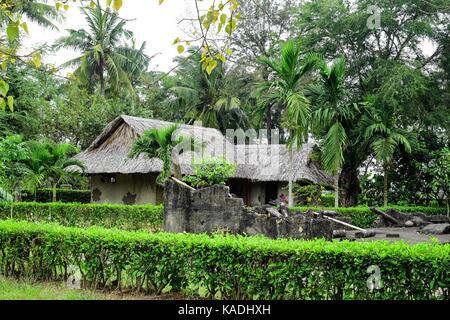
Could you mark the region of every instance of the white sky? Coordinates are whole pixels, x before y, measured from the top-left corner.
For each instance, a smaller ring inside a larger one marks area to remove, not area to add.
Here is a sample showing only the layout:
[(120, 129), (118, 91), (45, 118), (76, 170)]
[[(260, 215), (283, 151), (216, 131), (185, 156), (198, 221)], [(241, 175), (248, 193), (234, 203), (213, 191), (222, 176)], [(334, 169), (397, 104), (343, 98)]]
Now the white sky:
[[(175, 65), (172, 60), (177, 54), (176, 46), (172, 44), (174, 39), (178, 37), (185, 39), (184, 32), (177, 23), (183, 18), (192, 17), (192, 12), (193, 0), (165, 0), (163, 4), (159, 6), (159, 0), (126, 0), (119, 12), (121, 17), (131, 21), (127, 22), (127, 29), (133, 31), (137, 41), (137, 47), (146, 40), (146, 53), (150, 56), (157, 54), (152, 60), (150, 66), (150, 70), (168, 71)], [(66, 29), (81, 29), (87, 25), (79, 9), (79, 3), (75, 4), (70, 2), (71, 7), (67, 13), (65, 21), (59, 25), (59, 30), (49, 30), (28, 22), (30, 33), (29, 37), (24, 41), (26, 51), (40, 44), (51, 44), (59, 37), (67, 34)], [(68, 50), (61, 50), (54, 55), (48, 56), (44, 56), (44, 62), (53, 64), (57, 66), (81, 54)], [(426, 55), (430, 55), (434, 51), (435, 47), (432, 43), (425, 41), (422, 45)], [(100, 1), (104, 6), (104, 0)]]
[[(119, 12), (122, 18), (135, 20), (127, 22), (126, 28), (134, 32), (135, 37), (137, 41), (137, 47), (146, 40), (146, 53), (150, 56), (160, 53), (152, 59), (150, 67), (152, 70), (169, 71), (174, 64), (172, 60), (177, 54), (176, 46), (172, 44), (174, 39), (178, 37), (183, 38), (183, 32), (178, 25), (179, 20), (186, 16), (190, 16), (188, 8), (192, 1), (190, 0), (167, 0), (160, 6), (158, 0), (126, 0)], [(71, 7), (67, 13), (65, 21), (59, 25), (59, 30), (49, 30), (28, 22), (30, 34), (24, 43), (26, 48), (31, 48), (41, 44), (51, 44), (59, 37), (63, 35), (67, 35), (66, 29), (82, 29), (86, 24), (80, 10), (72, 3), (70, 3)], [(44, 62), (54, 64), (58, 66), (72, 58), (80, 55), (70, 50), (61, 50), (55, 55), (43, 57)], [(100, 4), (104, 4), (103, 0)]]

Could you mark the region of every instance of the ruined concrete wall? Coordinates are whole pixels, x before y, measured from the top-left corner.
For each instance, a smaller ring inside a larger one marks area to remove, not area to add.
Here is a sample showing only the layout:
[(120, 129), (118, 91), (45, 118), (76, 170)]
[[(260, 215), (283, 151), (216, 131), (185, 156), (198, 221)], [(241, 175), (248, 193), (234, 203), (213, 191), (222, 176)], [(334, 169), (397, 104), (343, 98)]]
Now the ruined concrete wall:
[(301, 214), (297, 214), (281, 219), (270, 216), (245, 207), (242, 198), (232, 198), (228, 196), (229, 188), (225, 186), (214, 186), (193, 191), (186, 187), (169, 180), (165, 184), (164, 211), (164, 230), (168, 232), (175, 232), (206, 233), (218, 231), (226, 231), (234, 234), (257, 235), (264, 235), (271, 238), (276, 238), (280, 237), (302, 239), (322, 238), (331, 239), (332, 235), (331, 223), (327, 220), (310, 217)]
[(90, 179), (91, 191), (92, 193), (91, 198), (93, 203), (105, 203), (128, 204), (157, 204), (162, 202), (163, 198), (163, 189), (156, 184), (156, 174), (132, 174), (128, 175), (122, 174), (114, 174), (115, 183), (101, 177), (101, 175), (92, 175)]

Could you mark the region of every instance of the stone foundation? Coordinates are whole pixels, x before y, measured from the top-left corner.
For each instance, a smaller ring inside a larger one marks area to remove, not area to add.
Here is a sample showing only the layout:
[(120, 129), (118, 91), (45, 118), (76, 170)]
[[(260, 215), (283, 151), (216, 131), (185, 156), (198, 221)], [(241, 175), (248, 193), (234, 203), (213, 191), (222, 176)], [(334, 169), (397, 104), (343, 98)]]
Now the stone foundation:
[(255, 210), (244, 206), (243, 199), (229, 197), (229, 187), (217, 185), (196, 190), (192, 190), (169, 179), (165, 184), (164, 207), (164, 230), (168, 232), (209, 233), (219, 231), (225, 231), (233, 234), (254, 235), (262, 235), (272, 238), (285, 238), (306, 239), (321, 238), (332, 239), (332, 225), (330, 221), (297, 213), (284, 218), (276, 218), (267, 214), (259, 213)]

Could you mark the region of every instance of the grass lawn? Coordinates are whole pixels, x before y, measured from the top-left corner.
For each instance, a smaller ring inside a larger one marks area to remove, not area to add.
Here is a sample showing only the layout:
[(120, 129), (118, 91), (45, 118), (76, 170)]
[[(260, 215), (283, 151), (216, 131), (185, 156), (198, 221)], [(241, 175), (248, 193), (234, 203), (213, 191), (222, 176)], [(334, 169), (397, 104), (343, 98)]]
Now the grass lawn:
[(49, 283), (35, 283), (21, 280), (9, 279), (0, 276), (0, 300), (87, 300), (106, 299), (108, 298), (104, 295), (85, 290), (74, 290), (65, 288), (63, 284)]
[(168, 293), (157, 296), (158, 295), (147, 295), (136, 293), (115, 291), (104, 293), (99, 291), (83, 290), (75, 290), (66, 288), (63, 283), (36, 282), (6, 278), (0, 275), (0, 300), (175, 300), (184, 299), (184, 296), (178, 293)]

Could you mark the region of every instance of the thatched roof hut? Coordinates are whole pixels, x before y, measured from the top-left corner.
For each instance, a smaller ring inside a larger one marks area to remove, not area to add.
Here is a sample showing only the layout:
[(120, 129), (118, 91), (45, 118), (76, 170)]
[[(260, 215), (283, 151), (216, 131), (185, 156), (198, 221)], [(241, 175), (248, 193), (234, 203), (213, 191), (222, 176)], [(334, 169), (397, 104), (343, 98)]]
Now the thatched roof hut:
[[(216, 129), (180, 124), (179, 134), (187, 136), (201, 136), (205, 146), (205, 153), (214, 156), (225, 156), (230, 161), (238, 164), (235, 177), (259, 181), (288, 181), (291, 173), (294, 181), (303, 180), (323, 184), (333, 184), (330, 177), (308, 159), (313, 147), (311, 143), (304, 144), (301, 150), (292, 152), (292, 166), (290, 166), (290, 155), (285, 145), (233, 145)], [(122, 115), (112, 121), (84, 152), (80, 153), (75, 157), (85, 163), (87, 174), (114, 174), (157, 173), (162, 170), (162, 161), (156, 158), (150, 159), (143, 155), (133, 159), (128, 157), (133, 142), (145, 131), (152, 128), (164, 128), (174, 123), (152, 119), (147, 119)], [(192, 168), (189, 163), (193, 153), (188, 152), (181, 157), (183, 174), (192, 174)]]

